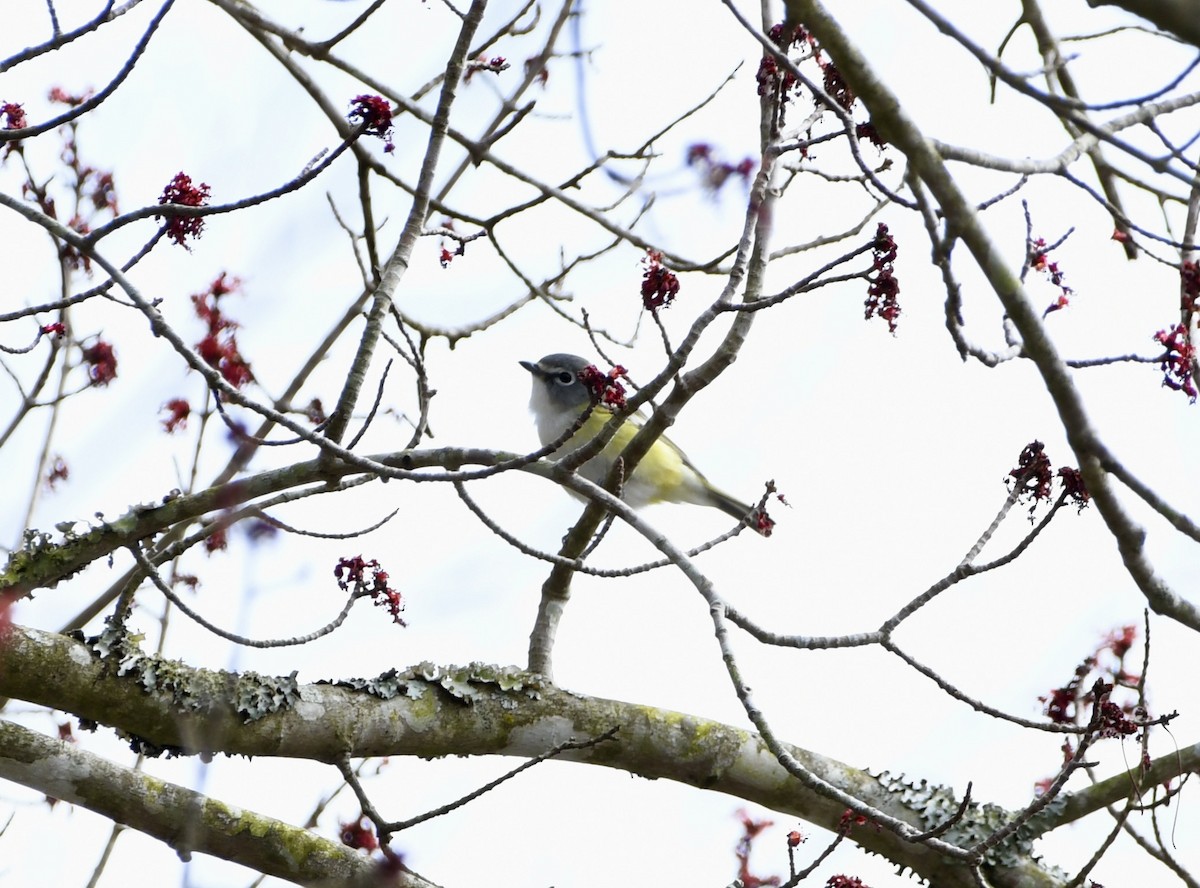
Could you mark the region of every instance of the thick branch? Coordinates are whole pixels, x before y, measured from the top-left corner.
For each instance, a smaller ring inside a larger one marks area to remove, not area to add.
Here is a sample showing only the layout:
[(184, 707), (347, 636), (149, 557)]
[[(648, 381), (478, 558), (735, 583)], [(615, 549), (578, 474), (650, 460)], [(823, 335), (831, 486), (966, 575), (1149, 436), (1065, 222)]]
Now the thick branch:
[(1200, 21), (1194, 0), (1088, 0), (1089, 7), (1112, 5), (1145, 19), (1188, 42), (1200, 47)]
[[(40, 791), (51, 797), (83, 807), (167, 843), (183, 857), (197, 851), (252, 868), (259, 872), (300, 884), (346, 887), (380, 885), (376, 863), (349, 848), (307, 830), (259, 814), (227, 805), (188, 789), (118, 765), (91, 753), (7, 721), (0, 721), (0, 777)], [(398, 873), (394, 884), (406, 888), (431, 888), (431, 883), (412, 873)]]
[[(296, 686), (295, 701), (251, 722), (228, 701), (235, 689), (244, 694), (247, 682), (269, 684), (272, 680), (172, 665), (169, 678), (163, 663), (114, 678), (115, 663), (100, 660), (86, 644), (59, 635), (13, 626), (0, 649), (0, 693), (109, 724), (159, 747), (232, 754), (281, 756), (333, 762), (349, 757), (395, 755), (435, 756), (500, 754), (531, 758), (573, 737), (597, 736), (618, 726), (617, 742), (565, 752), (561, 758), (619, 769), (649, 778), (663, 778), (729, 794), (836, 830), (844, 808), (789, 777), (758, 734), (693, 716), (561, 691), (534, 674), (494, 667), (444, 668), (426, 664), (348, 687), (318, 684)], [(902, 782), (885, 774), (879, 777), (804, 749), (788, 746), (786, 750), (814, 774), (882, 811), (926, 829), (919, 807), (906, 805)], [(905, 842), (892, 833), (862, 827), (851, 838), (942, 886), (973, 885), (966, 867), (920, 844)], [(1029, 863), (988, 869), (992, 885), (1053, 886), (1061, 882)], [(146, 691), (146, 675), (153, 675), (158, 688)]]

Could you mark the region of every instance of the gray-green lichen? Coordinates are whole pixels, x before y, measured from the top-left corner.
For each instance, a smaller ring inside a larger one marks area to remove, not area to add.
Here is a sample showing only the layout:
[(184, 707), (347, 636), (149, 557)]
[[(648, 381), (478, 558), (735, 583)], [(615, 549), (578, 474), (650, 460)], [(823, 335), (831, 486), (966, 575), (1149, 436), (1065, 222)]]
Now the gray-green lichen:
[(538, 699), (542, 689), (550, 684), (542, 676), (522, 670), (514, 666), (500, 666), (475, 662), (462, 666), (443, 666), (425, 661), (402, 671), (393, 669), (373, 678), (354, 678), (328, 682), (334, 685), (361, 691), (386, 700), (402, 695), (412, 699), (419, 699), (429, 685), (438, 685), (453, 699), (469, 704), (487, 689), (497, 689), (507, 694), (518, 694), (533, 699)]
[(84, 520), (66, 520), (55, 525), (62, 538), (56, 541), (49, 533), (31, 528), (24, 532), (21, 546), (12, 552), (0, 575), (0, 588), (16, 589), (27, 594), (38, 588), (51, 587), (81, 570), (94, 559), (108, 555), (128, 542), (142, 538), (167, 526), (168, 521), (157, 527), (139, 527), (146, 517), (180, 497), (179, 490), (173, 490), (158, 502), (135, 504), (114, 521), (106, 521), (102, 513), (97, 513), (95, 522)]
[[(931, 783), (923, 779), (915, 783), (906, 781), (903, 776), (884, 771), (877, 775), (872, 775), (882, 788), (908, 809), (918, 815), (924, 831), (932, 830), (953, 819), (961, 803), (951, 788)], [(972, 847), (1012, 822), (1016, 815), (997, 805), (972, 802), (961, 817), (938, 837), (961, 848)], [(1011, 836), (985, 852), (984, 860), (987, 865), (1014, 866), (1041, 860), (1032, 850), (1033, 841), (1042, 833), (1036, 817), (1020, 825)], [(1046, 806), (1045, 813), (1053, 813), (1065, 804), (1060, 795)]]
[(93, 653), (119, 677), (132, 677), (145, 692), (167, 696), (173, 705), (184, 711), (200, 713), (232, 708), (248, 724), (272, 713), (292, 708), (300, 699), (296, 671), (287, 676), (264, 676), (255, 672), (229, 673), (191, 667), (181, 662), (143, 653), (137, 646), (136, 639), (110, 623), (101, 634), (86, 641)]

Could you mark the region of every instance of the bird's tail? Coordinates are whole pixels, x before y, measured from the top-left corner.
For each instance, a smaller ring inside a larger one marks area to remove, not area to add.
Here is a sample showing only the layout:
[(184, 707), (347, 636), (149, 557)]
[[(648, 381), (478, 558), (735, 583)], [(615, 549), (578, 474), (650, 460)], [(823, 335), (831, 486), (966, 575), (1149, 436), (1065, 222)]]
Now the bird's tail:
[(730, 516), (745, 523), (757, 532), (765, 536), (769, 535), (774, 522), (756, 507), (740, 501), (718, 489), (709, 486), (706, 491), (709, 498), (709, 504), (721, 510)]

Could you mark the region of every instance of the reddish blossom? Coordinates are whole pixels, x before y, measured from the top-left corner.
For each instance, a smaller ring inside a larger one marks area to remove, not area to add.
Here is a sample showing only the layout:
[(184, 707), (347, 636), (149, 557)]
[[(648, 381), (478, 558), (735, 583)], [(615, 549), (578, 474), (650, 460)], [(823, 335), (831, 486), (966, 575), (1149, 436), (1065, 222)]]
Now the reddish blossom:
[(377, 137), (385, 142), (384, 153), (393, 153), (394, 145), (391, 140), (393, 133), (392, 113), (390, 103), (380, 95), (363, 95), (355, 96), (352, 102), (352, 107), (347, 117), (350, 121), (362, 127), (365, 134)]
[(28, 124), (27, 118), (22, 105), (15, 103), (4, 103), (0, 105), (0, 117), (5, 118), (5, 124), (4, 129), (14, 130), (27, 128)]
[(56, 489), (58, 482), (68, 480), (70, 475), (69, 466), (61, 456), (56, 455), (53, 459), (45, 480), (48, 488), (52, 490)]
[(496, 56), (490, 59), (483, 55), (468, 63), (463, 79), (465, 83), (469, 83), (474, 73), (478, 71), (486, 71), (498, 74), (508, 69), (510, 66), (505, 57), (501, 56)]
[(616, 410), (626, 407), (626, 395), (624, 387), (619, 380), (628, 373), (622, 365), (616, 365), (606, 375), (593, 365), (589, 365), (579, 372), (578, 378), (588, 390), (594, 404)]
[(71, 107), (77, 107), (92, 97), (93, 93), (90, 89), (80, 94), (76, 95), (69, 94), (61, 87), (55, 86), (48, 92), (48, 99), (52, 102), (67, 105)]
[(1080, 509), (1084, 508), (1090, 500), (1090, 495), (1087, 490), (1081, 473), (1078, 469), (1070, 467), (1061, 467), (1057, 474), (1063, 484), (1065, 494), (1076, 503)]
[(774, 825), (772, 820), (754, 820), (742, 809), (738, 813), (743, 829), (743, 834), (739, 840), (735, 852), (739, 864), (738, 877), (745, 888), (761, 888), (761, 886), (778, 886), (781, 881), (778, 876), (760, 877), (753, 874), (749, 871), (749, 858), (754, 841), (766, 829)]
[(760, 508), (753, 511), (753, 528), (761, 535), (765, 537), (771, 536), (776, 523), (768, 514), (765, 509)]
[[(781, 106), (790, 101), (793, 92), (798, 86), (798, 81), (791, 71), (781, 66), (777, 58), (771, 54), (763, 54), (756, 76), (758, 96), (766, 96), (778, 94)], [(803, 26), (798, 24), (785, 32), (784, 24), (780, 23), (773, 26), (769, 32), (770, 39), (783, 53), (794, 46), (799, 46), (806, 43), (811, 46), (816, 54), (816, 43)]]
[[(1133, 688), (1137, 686), (1137, 677), (1128, 675), (1123, 667), (1123, 659), (1130, 651), (1137, 637), (1137, 626), (1127, 625), (1109, 633), (1094, 650), (1077, 665), (1071, 678), (1067, 683), (1038, 698), (1044, 704), (1046, 717), (1055, 724), (1081, 724), (1083, 705), (1092, 704), (1098, 738), (1128, 736), (1141, 728), (1127, 716), (1135, 711), (1139, 720), (1147, 719), (1146, 712), (1133, 702), (1123, 706), (1110, 699), (1115, 685)], [(1064, 765), (1072, 762), (1076, 753), (1069, 741), (1063, 744)], [(1047, 778), (1035, 784), (1035, 793), (1042, 794), (1048, 790), (1054, 778)], [(1084, 691), (1089, 676), (1097, 676), (1090, 690)]]
[[(73, 245), (64, 241), (59, 247), (59, 255), (72, 269), (81, 270), (90, 275), (91, 271), (91, 257), (81, 252)], [(82, 235), (87, 235), (91, 229), (89, 223), (81, 216), (76, 214), (67, 223), (72, 230)]]
[(537, 65), (541, 65), (536, 74), (535, 78), (542, 87), (544, 88), (548, 81), (549, 72), (542, 59), (537, 57), (527, 59), (524, 63), (525, 75), (529, 76)]
[[(193, 185), (191, 178), (180, 171), (164, 189), (159, 201), (160, 205), (174, 204), (190, 207), (201, 207), (207, 204), (210, 194), (210, 187), (206, 184)], [(166, 220), (166, 232), (168, 237), (178, 245), (187, 248), (186, 239), (190, 237), (200, 238), (204, 227), (204, 219), (200, 217), (172, 216)]]
[(716, 194), (731, 177), (740, 178), (744, 186), (748, 186), (751, 178), (757, 166), (757, 162), (752, 157), (747, 157), (735, 164), (718, 159), (712, 146), (706, 143), (694, 143), (687, 148), (685, 158), (688, 166), (700, 170), (702, 177), (702, 183), (706, 190)]
[(1120, 243), (1127, 243), (1130, 239), (1130, 235), (1127, 231), (1123, 231), (1119, 229), (1114, 229), (1111, 239)]
[(254, 379), (250, 366), (240, 353), (234, 331), (239, 325), (224, 314), (220, 304), (220, 298), (240, 290), (241, 280), (222, 272), (210, 285), (207, 291), (195, 294), (191, 298), (196, 315), (207, 327), (207, 335), (196, 344), (195, 348), (203, 360), (218, 371), (227, 382), (236, 388), (241, 388)]
[(757, 92), (760, 97), (765, 97), (778, 93), (780, 103), (785, 104), (790, 100), (792, 91), (796, 88), (798, 82), (790, 70), (780, 68), (779, 63), (774, 55), (765, 54), (760, 61), (759, 69), (756, 74)]
[(207, 552), (211, 554), (217, 551), (222, 551), (226, 550), (228, 543), (228, 536), (225, 528), (219, 528), (206, 537), (204, 541), (204, 546)]
[(1128, 718), (1122, 707), (1111, 701), (1110, 695), (1114, 685), (1097, 678), (1091, 694), (1099, 711), (1098, 728), (1099, 736), (1106, 738), (1131, 735), (1139, 731), (1139, 726)]
[(114, 178), (112, 173), (89, 170), (88, 182), (90, 186), (88, 190), (88, 196), (97, 211), (109, 210), (115, 217), (118, 213), (118, 205)]
[(65, 334), (65, 326), (62, 322), (50, 323), (52, 324), (43, 325), (40, 329), (40, 333), (43, 335), (53, 335), (59, 337)]
[(875, 240), (872, 245), (874, 278), (869, 277), (868, 297), (865, 303), (865, 318), (879, 317), (887, 322), (891, 333), (895, 334), (901, 309), (898, 303), (899, 284), (894, 274), (893, 265), (897, 255), (897, 246), (886, 224), (880, 223), (877, 228)]
[(440, 264), (443, 269), (449, 267), (456, 253), (452, 253), (450, 250), (443, 246), (440, 251), (439, 260)]
[(799, 46), (807, 42), (811, 44), (812, 38), (802, 24), (797, 23), (785, 33), (784, 23), (779, 23), (772, 26), (768, 31), (768, 35), (772, 42), (782, 50), (786, 50), (794, 46)]
[(68, 721), (58, 725), (58, 739), (63, 742), (72, 743), (78, 742), (73, 732), (73, 724)]
[(1184, 261), (1180, 266), (1181, 289), (1181, 312), (1191, 312), (1195, 310), (1200, 302), (1200, 264), (1194, 261)]
[(400, 615), (405, 606), (401, 594), (389, 586), (389, 573), (382, 568), (377, 560), (367, 560), (360, 556), (339, 559), (334, 572), (337, 583), (342, 590), (350, 591), (354, 598), (368, 596), (374, 599), (377, 606), (385, 607), (392, 616), (395, 623), (403, 627), (407, 625)]
[(1192, 366), (1196, 358), (1196, 349), (1191, 340), (1189, 330), (1184, 324), (1180, 323), (1169, 331), (1163, 330), (1158, 331), (1153, 338), (1167, 349), (1160, 360), (1160, 368), (1164, 375), (1162, 385), (1177, 391), (1183, 391), (1193, 404), (1197, 398), (1197, 390), (1191, 372)]
[(859, 877), (853, 876), (839, 875), (830, 876), (826, 884), (826, 888), (869, 888)]
[(174, 398), (165, 403), (161, 409), (168, 411), (169, 415), (163, 422), (165, 430), (169, 433), (174, 433), (177, 429), (186, 428), (188, 416), (190, 415), (191, 409), (188, 400), (181, 398)]
[(823, 72), (823, 88), (825, 93), (844, 109), (849, 111), (856, 100), (856, 96), (845, 81), (837, 67), (831, 60), (823, 61), (818, 57), (818, 63), (821, 67)]
[(378, 839), (373, 828), (364, 822), (366, 818), (361, 815), (358, 820), (347, 823), (339, 823), (339, 831), (343, 844), (352, 848), (365, 850), (370, 853), (379, 847)]
[(676, 275), (662, 265), (662, 253), (650, 249), (642, 261), (645, 268), (641, 290), (644, 309), (655, 312), (662, 307), (669, 307), (679, 292), (680, 284)]
[(1064, 283), (1064, 275), (1057, 262), (1049, 261), (1049, 250), (1044, 239), (1038, 238), (1033, 242), (1028, 260), (1029, 267), (1044, 274), (1052, 284), (1060, 289), (1060, 295), (1042, 312), (1044, 317), (1067, 306), (1074, 291)]
[(117, 376), (117, 360), (112, 345), (102, 340), (97, 340), (93, 345), (83, 348), (82, 353), (83, 359), (89, 366), (88, 373), (92, 384), (96, 386), (105, 386)]
[(254, 379), (250, 366), (240, 354), (235, 336), (231, 334), (219, 338), (211, 334), (200, 341), (196, 347), (198, 354), (211, 366), (216, 369), (228, 383), (236, 388), (241, 388)]
[(1045, 706), (1044, 713), (1050, 721), (1059, 724), (1071, 723), (1074, 719), (1074, 706), (1077, 692), (1079, 675), (1078, 675), (1067, 685), (1052, 689), (1049, 694), (1038, 698)]
[(1036, 505), (1036, 501), (1049, 499), (1051, 494), (1052, 470), (1050, 461), (1044, 450), (1042, 442), (1035, 440), (1025, 447), (1019, 456), (1018, 465), (1009, 472), (1009, 478), (1015, 479), (1018, 485), (1018, 501), (1028, 496)]
[(227, 295), (234, 293), (240, 290), (242, 283), (241, 279), (235, 276), (231, 278), (226, 271), (222, 271), (218, 276), (209, 286), (208, 292), (215, 300)]
[(807, 836), (797, 830), (793, 830), (787, 834), (787, 843), (789, 847), (794, 848), (807, 841)]
[(849, 835), (853, 828), (857, 826), (873, 826), (878, 833), (882, 829), (879, 824), (862, 814), (857, 814), (852, 810), (848, 808), (843, 811), (839, 821), (838, 832), (844, 835)]
[(857, 124), (855, 129), (856, 137), (861, 141), (870, 141), (877, 149), (882, 149), (887, 146), (887, 142), (879, 133), (873, 123), (869, 122)]
[(325, 423), (328, 418), (321, 401), (317, 398), (313, 398), (304, 409), (304, 413), (309, 422), (315, 425), (321, 425)]
[(1127, 625), (1109, 633), (1102, 646), (1108, 649), (1119, 659), (1123, 658), (1129, 652), (1137, 637), (1137, 627), (1133, 625)]

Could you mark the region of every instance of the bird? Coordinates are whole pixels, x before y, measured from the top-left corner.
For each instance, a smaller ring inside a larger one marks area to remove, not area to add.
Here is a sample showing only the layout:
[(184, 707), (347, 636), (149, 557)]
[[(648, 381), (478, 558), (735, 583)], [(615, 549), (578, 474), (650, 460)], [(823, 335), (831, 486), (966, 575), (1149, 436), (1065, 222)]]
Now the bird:
[[(589, 406), (594, 404), (592, 413), (577, 432), (549, 456), (558, 459), (578, 448), (601, 432), (614, 413), (596, 400), (581, 375), (592, 364), (584, 358), (572, 354), (558, 353), (548, 355), (536, 362), (524, 361), (519, 362), (532, 376), (532, 391), (529, 404), (535, 420), (540, 441), (544, 447), (561, 438)], [(625, 478), (620, 493), (622, 500), (634, 510), (658, 502), (687, 503), (714, 507), (734, 518), (755, 525), (756, 509), (713, 486), (680, 449), (665, 436), (660, 436), (636, 466), (631, 477)], [(581, 476), (597, 484), (603, 484), (614, 462), (644, 423), (645, 416), (630, 415), (601, 452), (578, 469)], [(593, 368), (602, 380), (604, 375)]]

